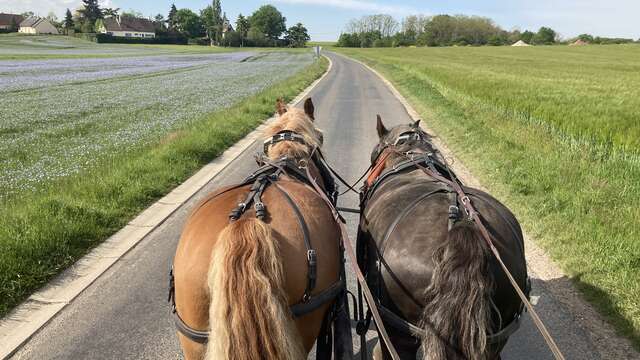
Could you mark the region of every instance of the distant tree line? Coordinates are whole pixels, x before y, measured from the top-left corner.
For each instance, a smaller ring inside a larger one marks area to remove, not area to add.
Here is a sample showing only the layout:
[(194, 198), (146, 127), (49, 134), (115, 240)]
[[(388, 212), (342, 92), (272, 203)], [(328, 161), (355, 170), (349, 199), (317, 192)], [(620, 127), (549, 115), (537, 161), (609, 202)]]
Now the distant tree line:
[[(540, 45), (551, 45), (561, 42), (556, 31), (548, 27), (541, 27), (537, 32), (516, 30), (506, 31), (499, 26), (492, 20), (486, 17), (459, 15), (441, 15), (431, 16), (413, 15), (405, 17), (400, 24), (390, 15), (379, 14), (367, 16), (352, 20), (346, 25), (345, 30), (338, 39), (337, 46), (342, 47), (385, 47), (408, 46), (476, 46), (491, 45), (495, 46), (510, 45), (520, 40), (529, 44)], [(594, 37), (585, 34), (583, 41), (600, 44), (633, 42), (633, 39), (613, 39)]]
[[(633, 39), (625, 38), (611, 38), (596, 36), (595, 37), (589, 34), (582, 34), (568, 42), (572, 42), (579, 39), (585, 42), (593, 44), (600, 44), (604, 45), (609, 44), (620, 44), (633, 43), (634, 41)], [(640, 43), (640, 39), (636, 42)]]
[(172, 4), (166, 20), (162, 19), (166, 25), (166, 33), (177, 33), (188, 38), (191, 43), (236, 47), (251, 46), (258, 46), (262, 47), (277, 46), (304, 47), (310, 38), (306, 29), (300, 22), (287, 29), (286, 24), (286, 19), (277, 8), (271, 5), (263, 5), (250, 16), (238, 15), (234, 26), (222, 10), (220, 0), (213, 0), (212, 4), (208, 6), (198, 14), (189, 9), (178, 9)]
[[(307, 29), (301, 22), (287, 28), (286, 19), (276, 7), (271, 5), (265, 5), (260, 7), (249, 16), (238, 15), (234, 25), (222, 10), (221, 0), (212, 0), (212, 3), (197, 13), (188, 8), (180, 9), (176, 8), (175, 3), (171, 5), (167, 17), (161, 14), (156, 15), (152, 20), (155, 24), (157, 40), (169, 39), (177, 43), (187, 42), (196, 44), (237, 47), (248, 46), (258, 46), (262, 47), (275, 46), (304, 47), (310, 39)], [(76, 33), (94, 33), (98, 20), (108, 17), (124, 17), (128, 16), (140, 18), (145, 17), (141, 13), (134, 10), (122, 11), (118, 8), (101, 8), (97, 0), (82, 0), (82, 5), (73, 13), (67, 8), (64, 20), (59, 23), (54, 15), (50, 14), (49, 19), (64, 32), (68, 32), (73, 29)]]

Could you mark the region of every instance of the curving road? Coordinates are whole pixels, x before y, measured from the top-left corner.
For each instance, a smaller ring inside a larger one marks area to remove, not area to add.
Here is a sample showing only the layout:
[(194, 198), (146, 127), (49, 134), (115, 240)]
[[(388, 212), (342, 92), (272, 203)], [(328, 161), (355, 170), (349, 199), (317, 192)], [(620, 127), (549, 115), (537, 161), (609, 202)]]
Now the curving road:
[[(61, 312), (14, 355), (14, 359), (165, 359), (182, 358), (169, 313), (167, 301), (167, 271), (184, 222), (192, 206), (210, 191), (223, 185), (238, 182), (254, 169), (253, 154), (259, 151), (261, 145), (256, 143), (210, 182), (203, 190), (113, 266)], [(375, 115), (380, 114), (389, 125), (410, 121), (402, 106), (378, 78), (359, 64), (339, 56), (328, 54), (333, 61), (333, 71), (311, 92), (316, 108), (319, 127), (325, 131), (325, 152), (328, 159), (346, 179), (355, 180), (368, 165), (370, 151), (377, 140), (375, 129)], [(533, 277), (533, 297), (541, 316), (558, 342), (567, 359), (599, 359), (587, 333), (579, 327), (579, 319), (574, 318), (546, 289), (544, 282)], [(553, 359), (541, 338), (525, 313), (522, 328), (511, 338), (502, 359)], [(357, 200), (354, 195), (347, 195), (341, 201), (342, 206), (356, 206)], [(358, 218), (353, 215), (346, 215), (351, 230), (354, 234)]]

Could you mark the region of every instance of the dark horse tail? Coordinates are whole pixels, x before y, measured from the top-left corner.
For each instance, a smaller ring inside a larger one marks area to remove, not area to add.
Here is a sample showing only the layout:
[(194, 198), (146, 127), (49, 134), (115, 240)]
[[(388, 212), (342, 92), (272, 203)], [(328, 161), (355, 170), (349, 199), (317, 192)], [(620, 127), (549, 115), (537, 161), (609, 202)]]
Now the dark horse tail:
[(487, 331), (491, 324), (490, 298), (493, 286), (493, 279), (489, 271), (490, 250), (473, 221), (464, 220), (455, 224), (448, 233), (447, 240), (434, 252), (434, 268), (430, 284), (426, 291), (426, 307), (422, 316), (421, 327), (427, 330), (426, 335), (422, 340), (422, 348), (424, 359), (458, 359), (481, 360), (487, 358)]

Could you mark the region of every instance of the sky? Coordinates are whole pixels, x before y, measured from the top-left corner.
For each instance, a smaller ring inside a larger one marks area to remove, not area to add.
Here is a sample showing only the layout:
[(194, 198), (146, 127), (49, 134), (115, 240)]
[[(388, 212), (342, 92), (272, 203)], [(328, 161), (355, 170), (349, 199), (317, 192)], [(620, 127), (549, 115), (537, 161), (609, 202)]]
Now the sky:
[[(327, 41), (336, 40), (347, 22), (351, 19), (371, 14), (383, 13), (391, 15), (400, 21), (403, 17), (412, 14), (434, 15), (439, 14), (454, 14), (477, 15), (489, 17), (504, 29), (536, 30), (542, 26), (551, 27), (563, 37), (568, 38), (584, 33), (609, 37), (640, 38), (640, 22), (637, 17), (640, 12), (640, 0), (526, 0), (452, 0), (448, 1), (384, 0), (222, 0), (222, 6), (228, 17), (234, 24), (238, 13), (249, 15), (261, 5), (271, 4), (277, 7), (287, 19), (287, 27), (299, 22), (305, 25), (314, 41)], [(188, 8), (197, 11), (207, 6), (210, 0), (99, 0), (106, 7), (114, 7), (126, 10), (132, 9), (149, 16), (154, 16), (159, 13), (166, 15), (173, 1), (180, 8)], [(67, 7), (73, 9), (80, 5), (81, 0), (0, 0), (0, 12), (20, 13), (30, 11), (45, 17), (51, 10), (59, 17), (63, 16)]]

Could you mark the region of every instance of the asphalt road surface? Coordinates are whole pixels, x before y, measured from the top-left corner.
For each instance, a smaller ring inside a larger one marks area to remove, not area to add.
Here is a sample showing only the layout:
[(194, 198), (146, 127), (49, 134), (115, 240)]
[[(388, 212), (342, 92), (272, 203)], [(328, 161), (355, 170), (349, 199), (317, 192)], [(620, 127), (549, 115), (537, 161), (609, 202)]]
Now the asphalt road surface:
[[(239, 182), (256, 167), (252, 156), (261, 149), (257, 142), (216, 177), (202, 191), (132, 250), (81, 294), (14, 355), (14, 359), (176, 359), (182, 357), (170, 316), (167, 301), (167, 273), (182, 227), (193, 205), (209, 192), (223, 185)], [(357, 63), (335, 55), (329, 55), (333, 61), (333, 71), (310, 93), (316, 106), (318, 126), (325, 131), (324, 151), (329, 161), (347, 180), (354, 181), (368, 165), (371, 149), (377, 141), (375, 126), (375, 115), (380, 113), (388, 125), (408, 122), (409, 118), (401, 105), (376, 76)], [(574, 318), (545, 289), (545, 284), (533, 276), (533, 297), (539, 312), (567, 359), (598, 359), (587, 335), (577, 326), (579, 319)], [(502, 359), (553, 359), (526, 313), (521, 329), (510, 338)], [(340, 200), (340, 205), (356, 207), (356, 195), (348, 195)], [(351, 233), (355, 234), (357, 215), (347, 214)], [(354, 276), (350, 275), (350, 288), (354, 288)], [(354, 338), (355, 352), (359, 342)]]

